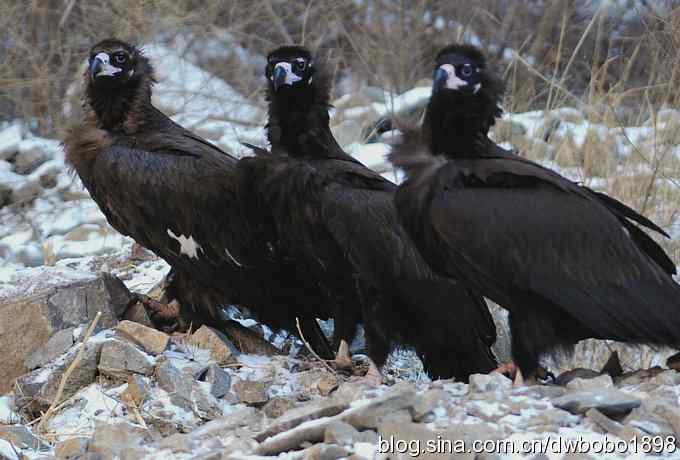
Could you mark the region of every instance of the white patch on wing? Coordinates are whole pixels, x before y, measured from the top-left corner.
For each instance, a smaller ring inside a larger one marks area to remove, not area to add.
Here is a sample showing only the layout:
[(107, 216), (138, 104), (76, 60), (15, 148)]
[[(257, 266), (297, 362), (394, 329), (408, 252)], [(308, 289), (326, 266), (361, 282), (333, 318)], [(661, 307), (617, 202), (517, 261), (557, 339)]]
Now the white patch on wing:
[(110, 64), (110, 59), (108, 54), (103, 52), (99, 52), (94, 58), (102, 62), (102, 66), (100, 71), (95, 75), (95, 77), (103, 75), (108, 76), (113, 76), (118, 73), (122, 71), (122, 69), (114, 66)]
[(296, 82), (301, 80), (301, 77), (294, 73), (292, 69), (291, 64), (287, 62), (281, 62), (276, 64), (275, 68), (280, 67), (284, 68), (286, 72), (286, 76), (285, 83), (291, 85)]
[(623, 231), (626, 235), (626, 236), (630, 237), (631, 235), (630, 236), (630, 231), (624, 226), (621, 227)]
[(225, 252), (226, 254), (232, 262), (233, 262), (239, 267), (243, 267), (243, 266), (236, 258), (232, 256), (228, 249), (225, 248)]
[(456, 90), (468, 85), (469, 83), (459, 78), (456, 74), (454, 66), (450, 64), (445, 64), (439, 67), (447, 72), (448, 76), (446, 83), (446, 87), (449, 89)]
[(198, 259), (198, 249), (203, 250), (201, 246), (197, 243), (190, 234), (187, 238), (183, 234), (177, 235), (170, 229), (167, 229), (167, 234), (172, 238), (179, 242), (180, 246), (180, 253), (184, 254), (190, 258)]
[(482, 85), (483, 84), (479, 83), (475, 85), (474, 89), (473, 94), (476, 94), (481, 88)]

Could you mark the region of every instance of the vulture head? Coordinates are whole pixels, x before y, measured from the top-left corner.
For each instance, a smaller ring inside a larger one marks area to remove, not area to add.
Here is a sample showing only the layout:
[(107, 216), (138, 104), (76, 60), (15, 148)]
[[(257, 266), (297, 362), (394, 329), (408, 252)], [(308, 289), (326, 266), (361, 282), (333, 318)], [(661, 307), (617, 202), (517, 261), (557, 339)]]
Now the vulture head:
[(302, 88), (307, 87), (312, 83), (315, 70), (311, 53), (308, 49), (300, 46), (282, 46), (269, 53), (267, 60), (266, 75), (270, 87), (275, 93), (289, 90), (295, 88)]
[(89, 54), (87, 75), (90, 84), (96, 88), (111, 89), (125, 87), (141, 81), (150, 76), (152, 72), (148, 59), (142, 55), (141, 51), (132, 45), (117, 39), (105, 39), (92, 47)]
[(480, 128), (486, 132), (502, 112), (499, 106), (504, 90), (504, 86), (500, 78), (495, 75), (487, 66), (485, 57), (481, 51), (474, 46), (459, 44), (453, 44), (441, 50), (436, 57), (433, 81), (432, 103), (456, 117), (469, 121), (477, 119), (481, 125)]

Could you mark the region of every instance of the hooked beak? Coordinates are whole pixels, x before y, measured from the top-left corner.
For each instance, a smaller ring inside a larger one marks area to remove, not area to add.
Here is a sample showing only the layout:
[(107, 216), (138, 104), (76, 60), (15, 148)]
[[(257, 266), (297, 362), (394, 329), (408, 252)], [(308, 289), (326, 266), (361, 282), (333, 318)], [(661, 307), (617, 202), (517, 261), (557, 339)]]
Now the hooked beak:
[(433, 85), (433, 90), (436, 91), (444, 87), (445, 86), (449, 76), (447, 71), (443, 67), (438, 67), (435, 72), (434, 76)]
[(92, 61), (89, 67), (89, 71), (91, 79), (93, 80), (101, 73), (104, 64), (102, 60), (96, 57), (92, 60)]
[(274, 90), (277, 91), (281, 85), (287, 84), (286, 83), (287, 71), (283, 65), (278, 64), (274, 67), (273, 74), (273, 82)]

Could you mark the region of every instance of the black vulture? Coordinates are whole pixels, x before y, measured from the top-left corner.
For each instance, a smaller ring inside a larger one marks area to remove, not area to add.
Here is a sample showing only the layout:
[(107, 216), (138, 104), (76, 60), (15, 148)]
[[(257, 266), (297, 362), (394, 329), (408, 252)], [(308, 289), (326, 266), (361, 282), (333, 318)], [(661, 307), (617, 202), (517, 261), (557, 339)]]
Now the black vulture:
[(225, 321), (219, 305), (234, 304), (248, 307), (269, 327), (295, 332), (298, 317), (317, 351), (331, 357), (333, 353), (315, 318), (323, 316), (323, 294), (317, 287), (302, 280), (290, 280), (291, 266), (268, 256), (257, 239), (258, 230), (248, 225), (239, 202), (239, 182), (236, 172), (237, 159), (177, 124), (151, 104), (151, 96), (154, 74), (150, 61), (137, 47), (115, 39), (107, 39), (95, 45), (89, 53), (89, 67), (85, 76), (84, 117), (70, 128), (64, 141), (67, 162), (77, 174), (112, 226), (167, 261), (173, 270), (168, 291), (179, 301), (182, 315), (196, 327), (205, 324), (225, 329), (237, 327), (234, 322)]
[[(264, 227), (277, 229), (271, 236), (271, 244), (280, 255), (296, 262), (299, 277), (314, 279), (328, 292), (340, 338), (350, 341), (359, 322), (364, 324), (367, 352), (372, 362), (369, 379), (380, 379), (378, 367), (383, 365), (389, 352), (396, 346), (413, 346), (431, 376), (466, 380), (471, 373), (488, 372), (495, 368), (497, 362), (490, 349), (495, 339), (495, 326), (483, 298), (472, 294), (465, 286), (452, 279), (437, 276), (423, 259), (399, 222), (393, 200), (396, 185), (369, 169), (342, 150), (329, 129), (329, 76), (306, 48), (286, 45), (269, 53), (266, 71), (268, 82), (269, 119), (267, 130), (272, 152), (251, 146), (257, 155), (240, 160), (243, 181), (252, 188), (245, 193), (244, 205), (262, 221)], [(338, 353), (338, 360), (348, 360), (346, 353)]]
[(580, 339), (591, 338), (680, 346), (680, 286), (672, 279), (676, 267), (660, 247), (641, 227), (666, 235), (657, 225), (613, 198), (573, 182), (548, 169), (495, 145), (486, 135), (500, 113), (499, 103), (504, 91), (501, 81), (487, 67), (483, 54), (472, 46), (452, 45), (442, 50), (436, 58), (433, 89), (421, 130), (405, 129), (402, 143), (394, 148), (390, 159), (408, 175), (394, 198), (402, 222), (426, 259), (440, 274), (461, 277), (481, 294), (509, 310), (513, 360), (528, 379), (536, 373), (541, 356), (556, 349), (570, 350)]

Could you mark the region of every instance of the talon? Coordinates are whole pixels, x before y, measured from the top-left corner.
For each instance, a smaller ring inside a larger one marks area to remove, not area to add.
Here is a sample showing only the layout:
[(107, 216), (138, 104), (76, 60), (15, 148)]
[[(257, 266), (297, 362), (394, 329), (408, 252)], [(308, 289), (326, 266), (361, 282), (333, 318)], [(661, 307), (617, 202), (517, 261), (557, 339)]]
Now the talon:
[(515, 375), (514, 377), (512, 387), (513, 385), (513, 388), (524, 386), (525, 382), (525, 380), (521, 371), (521, 369), (517, 368), (516, 369)]
[(518, 371), (518, 367), (516, 365), (512, 360), (508, 362), (503, 364), (496, 369), (490, 372), (493, 373), (500, 373), (509, 376), (513, 380)]
[(349, 346), (347, 342), (343, 339), (341, 341), (336, 354), (336, 358), (331, 362), (331, 366), (338, 370), (350, 371), (352, 369), (353, 365), (349, 351)]
[(146, 295), (142, 294), (136, 294), (136, 299), (152, 312), (154, 317), (163, 320), (167, 320), (178, 319), (180, 316), (180, 304), (176, 299), (166, 304), (165, 304)]
[(382, 374), (375, 363), (369, 358), (368, 360), (369, 366), (366, 374), (362, 376), (358, 376), (350, 378), (350, 381), (363, 382), (370, 386), (375, 387), (382, 385), (384, 381)]

